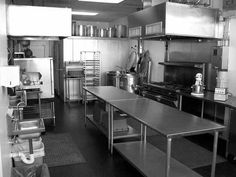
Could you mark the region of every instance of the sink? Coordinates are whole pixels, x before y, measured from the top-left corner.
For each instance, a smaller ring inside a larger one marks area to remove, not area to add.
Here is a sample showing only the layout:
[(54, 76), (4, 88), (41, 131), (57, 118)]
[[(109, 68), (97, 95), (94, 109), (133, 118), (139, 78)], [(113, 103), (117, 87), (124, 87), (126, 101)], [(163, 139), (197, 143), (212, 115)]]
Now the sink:
[(14, 125), (12, 126), (13, 128), (12, 134), (14, 135), (18, 135), (20, 139), (21, 138), (26, 139), (39, 137), (41, 133), (45, 131), (45, 128), (43, 119), (28, 119), (30, 120), (25, 120), (17, 121), (13, 122)]

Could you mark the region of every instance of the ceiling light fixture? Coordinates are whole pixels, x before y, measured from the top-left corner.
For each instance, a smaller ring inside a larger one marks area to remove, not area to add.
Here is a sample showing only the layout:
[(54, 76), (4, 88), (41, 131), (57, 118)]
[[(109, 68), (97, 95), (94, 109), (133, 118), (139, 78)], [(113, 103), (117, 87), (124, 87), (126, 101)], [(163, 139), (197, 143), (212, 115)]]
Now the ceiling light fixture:
[(93, 2), (106, 3), (119, 3), (123, 1), (124, 0), (77, 0), (80, 1)]
[(73, 15), (77, 15), (90, 16), (94, 16), (98, 14), (97, 12), (93, 12), (79, 11), (72, 11), (71, 14)]

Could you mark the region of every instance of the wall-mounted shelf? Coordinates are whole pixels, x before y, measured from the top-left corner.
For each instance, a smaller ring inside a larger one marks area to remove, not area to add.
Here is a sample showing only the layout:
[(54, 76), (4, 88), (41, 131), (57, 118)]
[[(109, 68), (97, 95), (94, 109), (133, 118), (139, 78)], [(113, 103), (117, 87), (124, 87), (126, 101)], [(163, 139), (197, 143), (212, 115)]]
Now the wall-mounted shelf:
[(111, 37), (96, 37), (82, 36), (71, 36), (67, 38), (70, 39), (80, 39), (95, 40), (129, 40), (129, 38), (125, 38)]

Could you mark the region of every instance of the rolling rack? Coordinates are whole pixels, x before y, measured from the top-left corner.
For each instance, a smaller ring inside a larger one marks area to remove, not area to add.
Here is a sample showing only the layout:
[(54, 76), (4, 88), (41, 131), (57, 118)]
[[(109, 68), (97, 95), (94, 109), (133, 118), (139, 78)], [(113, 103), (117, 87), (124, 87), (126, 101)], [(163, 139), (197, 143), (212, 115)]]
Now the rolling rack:
[[(83, 61), (84, 69), (84, 76), (83, 85), (84, 87), (89, 86), (100, 86), (101, 84), (101, 67), (100, 52), (98, 51), (81, 51), (80, 56), (81, 57), (81, 61)], [(87, 94), (87, 100), (97, 100), (95, 99), (97, 98), (90, 94)], [(83, 96), (83, 93), (82, 94)]]
[(77, 101), (83, 100), (82, 99), (81, 92), (82, 88), (82, 84), (84, 76), (84, 69), (83, 62), (79, 61), (73, 62), (75, 61), (71, 61), (69, 62), (65, 62), (65, 98), (66, 102)]

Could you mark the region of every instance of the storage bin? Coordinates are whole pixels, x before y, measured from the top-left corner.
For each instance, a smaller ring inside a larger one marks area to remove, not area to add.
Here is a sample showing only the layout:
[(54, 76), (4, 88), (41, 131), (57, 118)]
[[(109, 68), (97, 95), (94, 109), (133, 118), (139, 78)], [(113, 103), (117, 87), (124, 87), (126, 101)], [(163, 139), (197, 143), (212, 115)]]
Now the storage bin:
[(34, 166), (30, 166), (16, 167), (12, 168), (11, 177), (50, 177), (50, 174), (48, 168), (46, 164), (41, 164), (43, 165)]
[[(14, 166), (17, 167), (23, 166), (27, 165), (21, 159), (19, 155), (19, 151), (20, 152), (26, 155), (26, 156), (29, 155), (29, 144), (26, 142), (21, 142), (23, 143), (18, 143), (13, 145), (12, 150), (13, 158), (14, 162)], [(43, 163), (43, 156), (45, 156), (44, 145), (41, 141), (37, 142), (36, 140), (34, 143), (33, 141), (33, 153), (35, 160), (33, 164), (34, 165), (42, 165)], [(30, 165), (32, 165), (31, 163)]]

